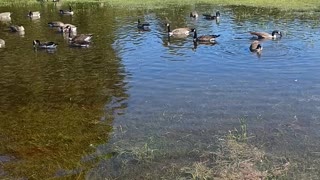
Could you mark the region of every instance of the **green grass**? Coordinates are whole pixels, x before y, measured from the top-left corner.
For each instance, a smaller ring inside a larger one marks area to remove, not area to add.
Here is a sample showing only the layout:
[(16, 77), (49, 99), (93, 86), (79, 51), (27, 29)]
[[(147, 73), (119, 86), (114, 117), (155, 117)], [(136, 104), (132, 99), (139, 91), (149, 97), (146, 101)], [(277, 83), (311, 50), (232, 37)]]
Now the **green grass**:
[[(229, 5), (240, 5), (260, 7), (275, 8), (286, 10), (315, 10), (320, 8), (320, 1), (316, 0), (227, 0), (229, 1), (221, 0), (63, 0), (64, 3), (72, 3), (93, 2), (106, 3), (110, 5), (117, 6), (124, 6), (128, 7), (137, 6), (152, 8), (153, 7), (157, 7), (170, 4), (176, 4), (181, 5), (190, 4), (205, 3), (222, 6)], [(37, 0), (18, 0), (14, 1), (10, 0), (1, 0), (0, 5), (24, 4), (33, 3), (37, 3), (41, 1)], [(47, 3), (53, 3), (49, 0), (49, 2), (44, 1)]]

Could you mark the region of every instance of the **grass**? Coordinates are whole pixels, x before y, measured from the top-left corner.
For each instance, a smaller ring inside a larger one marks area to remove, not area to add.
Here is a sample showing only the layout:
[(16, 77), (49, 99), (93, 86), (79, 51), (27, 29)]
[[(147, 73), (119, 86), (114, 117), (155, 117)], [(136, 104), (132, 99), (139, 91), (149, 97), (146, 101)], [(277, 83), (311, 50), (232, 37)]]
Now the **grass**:
[[(250, 180), (261, 179), (286, 179), (288, 173), (291, 169), (292, 163), (286, 158), (268, 154), (262, 149), (250, 144), (248, 138), (247, 126), (245, 120), (240, 119), (240, 127), (235, 129), (224, 135), (213, 137), (210, 143), (206, 142), (197, 142), (190, 137), (187, 137), (192, 148), (188, 149), (180, 144), (183, 140), (179, 138), (181, 142), (169, 137), (155, 137), (149, 138), (145, 144), (137, 142), (133, 145), (128, 142), (120, 140), (114, 143), (112, 155), (108, 154), (102, 157), (105, 159), (105, 167), (108, 167), (109, 171), (104, 172), (104, 178), (111, 179), (138, 179), (143, 177), (145, 179), (186, 179), (201, 180), (218, 179), (222, 180), (233, 179), (246, 179)], [(93, 172), (87, 177), (99, 179), (101, 172)], [(176, 145), (171, 146), (172, 143)], [(196, 144), (202, 143), (202, 145)]]
[[(222, 0), (63, 0), (64, 3), (72, 3), (93, 2), (106, 3), (110, 5), (116, 6), (135, 7), (139, 6), (142, 7), (149, 7), (147, 8), (157, 7), (170, 4), (185, 5), (189, 4), (206, 3), (214, 5), (224, 6), (229, 5), (240, 5), (260, 7), (277, 8), (283, 10), (315, 10), (320, 8), (320, 1), (316, 0), (230, 0), (226, 1)], [(35, 0), (14, 0), (16, 1), (8, 0), (1, 0), (0, 5), (4, 5), (21, 4), (35, 3), (40, 2)], [(47, 3), (51, 3), (50, 1)]]

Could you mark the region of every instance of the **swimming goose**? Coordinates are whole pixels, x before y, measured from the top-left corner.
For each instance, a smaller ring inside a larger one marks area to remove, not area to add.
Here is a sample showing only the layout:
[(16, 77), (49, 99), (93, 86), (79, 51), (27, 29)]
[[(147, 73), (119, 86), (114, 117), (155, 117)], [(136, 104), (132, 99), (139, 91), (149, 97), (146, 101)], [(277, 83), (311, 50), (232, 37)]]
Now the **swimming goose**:
[(277, 35), (279, 35), (280, 39), (282, 37), (282, 33), (279, 31), (275, 30), (271, 33), (273, 34), (271, 34), (264, 32), (254, 32), (250, 31), (249, 33), (252, 35), (254, 35), (258, 37), (258, 39), (274, 39), (278, 37)]
[(11, 12), (2, 12), (4, 13), (0, 13), (0, 18), (7, 18), (11, 17)]
[(78, 28), (74, 25), (70, 24), (64, 24), (64, 25), (59, 27), (58, 30), (58, 31), (62, 33), (66, 33), (69, 32), (70, 28), (72, 33), (76, 33), (77, 29)]
[(193, 30), (195, 31), (193, 31), (194, 33), (193, 40), (194, 42), (198, 42), (202, 43), (200, 42), (207, 43), (214, 43), (216, 38), (220, 36), (221, 35), (203, 35), (199, 37), (197, 35), (196, 29)]
[(24, 32), (25, 29), (24, 28), (22, 25), (11, 25), (9, 28), (11, 32)]
[(54, 49), (56, 48), (58, 44), (57, 44), (53, 42), (44, 42), (42, 43), (38, 40), (34, 40), (33, 43), (34, 48), (43, 49)]
[(198, 18), (198, 13), (196, 11), (192, 11), (190, 14), (190, 17), (194, 18)]
[(5, 46), (5, 41), (2, 39), (0, 39), (0, 48), (6, 47)]
[(53, 21), (51, 22), (50, 22), (47, 24), (51, 27), (59, 27), (64, 26), (64, 23), (59, 21)]
[(167, 24), (168, 32), (169, 36), (180, 35), (189, 35), (191, 31), (192, 33), (194, 30), (195, 29), (185, 28), (178, 28), (171, 31), (170, 28), (170, 24)]
[(220, 17), (220, 12), (218, 11), (217, 10), (216, 15), (208, 14), (203, 14), (204, 18), (204, 19), (211, 20), (219, 19)]
[(61, 10), (59, 11), (61, 15), (73, 15), (74, 13), (71, 6), (69, 4), (69, 9), (67, 10)]
[(249, 49), (250, 49), (251, 52), (256, 52), (260, 53), (262, 50), (263, 49), (259, 41), (256, 40), (252, 42)]
[(146, 31), (150, 31), (150, 27), (149, 29), (150, 24), (148, 23), (141, 23), (139, 18), (138, 21), (137, 27), (139, 30)]
[(93, 36), (93, 34), (80, 34), (73, 37), (72, 37), (71, 33), (72, 35), (72, 31), (70, 27), (69, 29), (69, 41), (71, 41), (71, 43), (81, 44), (84, 43), (90, 43)]
[(38, 11), (34, 12), (30, 11), (29, 10), (28, 17), (33, 18), (40, 18), (40, 12)]

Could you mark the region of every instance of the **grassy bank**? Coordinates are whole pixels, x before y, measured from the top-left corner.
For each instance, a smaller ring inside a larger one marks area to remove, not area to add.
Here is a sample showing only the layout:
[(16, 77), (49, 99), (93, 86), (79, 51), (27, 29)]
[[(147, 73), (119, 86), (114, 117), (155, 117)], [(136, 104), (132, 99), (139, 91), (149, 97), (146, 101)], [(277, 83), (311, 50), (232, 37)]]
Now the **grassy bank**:
[[(62, 2), (67, 3), (96, 2), (103, 3), (107, 3), (111, 5), (118, 6), (125, 6), (132, 7), (132, 6), (136, 7), (138, 6), (157, 7), (169, 4), (182, 4), (180, 5), (186, 4), (205, 3), (222, 6), (229, 5), (240, 5), (260, 7), (277, 8), (285, 10), (313, 10), (320, 9), (320, 1), (316, 0), (230, 0), (226, 1), (222, 0), (62, 0)], [(18, 0), (14, 1), (10, 0), (1, 0), (0, 5), (24, 4), (41, 2), (41, 0)], [(43, 1), (47, 3), (52, 3), (51, 0), (49, 2)]]

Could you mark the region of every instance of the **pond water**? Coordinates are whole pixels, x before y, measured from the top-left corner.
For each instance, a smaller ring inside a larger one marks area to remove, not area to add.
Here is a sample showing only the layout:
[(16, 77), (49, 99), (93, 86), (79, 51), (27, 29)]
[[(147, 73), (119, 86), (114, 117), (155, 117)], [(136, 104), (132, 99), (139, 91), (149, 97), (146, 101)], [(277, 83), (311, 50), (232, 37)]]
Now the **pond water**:
[[(187, 165), (197, 159), (202, 152), (207, 151), (215, 144), (215, 138), (239, 126), (244, 121), (247, 125), (252, 141), (262, 146), (267, 152), (293, 159), (300, 156), (311, 161), (305, 169), (320, 162), (314, 160), (319, 155), (320, 119), (320, 35), (319, 12), (283, 12), (278, 10), (241, 7), (221, 7), (206, 4), (188, 5), (170, 5), (166, 7), (154, 9), (113, 7), (106, 4), (71, 4), (75, 12), (74, 16), (60, 16), (57, 11), (61, 8), (67, 8), (68, 4), (43, 3), (28, 6), (16, 7), (0, 7), (0, 12), (13, 11), (11, 22), (15, 24), (22, 24), (26, 30), (23, 36), (6, 31), (9, 23), (0, 23), (0, 38), (6, 40), (6, 47), (0, 50), (0, 88), (1, 136), (0, 161), (4, 164), (0, 171), (0, 176), (31, 177), (38, 178), (77, 175), (90, 179), (117, 178), (134, 178), (160, 179), (162, 171), (166, 167), (175, 163)], [(79, 33), (94, 33), (92, 46), (88, 48), (70, 48), (63, 36), (47, 26), (48, 22), (57, 20), (76, 25)], [(182, 38), (167, 37), (166, 23), (169, 19), (172, 29), (179, 27), (192, 27), (197, 29), (198, 34), (221, 34), (215, 45), (193, 45), (192, 36)], [(274, 30), (280, 30), (284, 34), (281, 39), (260, 41), (264, 49), (260, 55), (250, 52), (249, 47), (253, 37), (247, 31), (264, 31), (270, 33)], [(31, 42), (35, 39), (58, 42), (58, 48), (55, 52), (34, 51)], [(220, 22), (204, 20), (201, 16), (197, 19), (191, 19), (188, 15), (193, 9), (201, 13), (211, 13), (219, 10), (221, 14)], [(137, 19), (149, 22), (151, 31), (143, 32), (137, 30)], [(41, 18), (37, 20), (30, 20), (26, 16), (29, 10), (40, 10)], [(94, 165), (73, 166), (75, 163), (68, 164), (70, 154), (76, 155), (71, 161), (86, 163), (94, 161)], [(41, 164), (50, 161), (50, 171), (43, 175)], [(138, 157), (155, 163), (150, 164), (136, 163)], [(319, 169), (310, 169), (309, 173), (320, 174)], [(110, 127), (99, 128), (101, 122), (106, 122)], [(63, 137), (56, 141), (51, 137)], [(119, 158), (111, 158), (116, 154)]]

